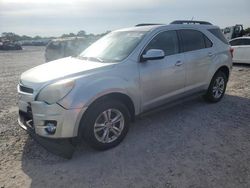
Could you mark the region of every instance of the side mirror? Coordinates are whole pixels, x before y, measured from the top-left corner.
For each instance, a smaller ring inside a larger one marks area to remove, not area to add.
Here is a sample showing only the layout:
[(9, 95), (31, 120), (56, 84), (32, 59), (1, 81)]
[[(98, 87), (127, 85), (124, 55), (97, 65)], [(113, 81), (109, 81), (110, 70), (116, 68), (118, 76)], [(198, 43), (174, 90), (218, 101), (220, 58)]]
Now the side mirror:
[(165, 54), (163, 50), (157, 49), (152, 49), (148, 50), (144, 55), (143, 54), (141, 60), (143, 61), (152, 60), (163, 59), (165, 56)]

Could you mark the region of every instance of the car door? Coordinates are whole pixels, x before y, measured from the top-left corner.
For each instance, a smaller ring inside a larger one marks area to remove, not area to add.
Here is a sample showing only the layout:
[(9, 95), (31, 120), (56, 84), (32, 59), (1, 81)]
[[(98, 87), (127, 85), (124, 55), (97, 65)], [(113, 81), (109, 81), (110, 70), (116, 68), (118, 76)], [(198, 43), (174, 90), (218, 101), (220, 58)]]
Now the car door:
[(195, 92), (203, 89), (207, 83), (208, 71), (212, 63), (212, 59), (214, 56), (212, 49), (212, 42), (201, 32), (197, 30), (189, 29), (184, 29), (178, 31), (181, 41), (181, 51), (185, 57), (185, 61), (184, 62), (186, 66), (186, 84), (185, 82), (187, 92), (191, 92), (193, 91)]
[(164, 31), (154, 36), (148, 44), (143, 51), (142, 55), (146, 53), (149, 49), (162, 49), (165, 53), (165, 57), (161, 59), (155, 60), (148, 60), (144, 62), (139, 62), (140, 81), (141, 91), (142, 111), (144, 111), (159, 105), (166, 101), (170, 97), (182, 93), (185, 85), (185, 66), (183, 63), (183, 56), (179, 52), (179, 43), (177, 35), (177, 32), (172, 30), (173, 31)]
[(233, 55), (233, 62), (238, 63), (250, 63), (250, 39), (243, 38), (240, 38), (230, 41), (230, 43), (234, 50)]
[(241, 63), (242, 61), (242, 52), (243, 40), (241, 39), (235, 39), (231, 41), (230, 40), (230, 45), (232, 46), (234, 50), (233, 55), (233, 62), (236, 63)]
[(242, 49), (242, 63), (249, 63), (250, 65), (250, 38), (245, 38), (243, 43), (245, 44), (242, 46), (241, 45)]

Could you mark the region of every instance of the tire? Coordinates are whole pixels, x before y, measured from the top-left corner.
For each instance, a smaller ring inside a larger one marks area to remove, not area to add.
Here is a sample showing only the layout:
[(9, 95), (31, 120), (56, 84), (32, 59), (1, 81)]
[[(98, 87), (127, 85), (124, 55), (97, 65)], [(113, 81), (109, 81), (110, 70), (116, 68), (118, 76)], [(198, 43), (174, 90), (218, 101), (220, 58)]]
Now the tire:
[(122, 102), (115, 100), (103, 100), (96, 102), (90, 106), (83, 118), (80, 125), (81, 135), (83, 138), (89, 145), (98, 150), (106, 150), (114, 147), (118, 145), (125, 137), (129, 129), (130, 115), (128, 109)]
[(209, 102), (214, 103), (218, 102), (223, 98), (226, 88), (228, 79), (226, 75), (221, 71), (217, 71), (219, 72), (216, 72), (211, 81), (208, 89), (205, 95), (204, 96), (205, 100)]

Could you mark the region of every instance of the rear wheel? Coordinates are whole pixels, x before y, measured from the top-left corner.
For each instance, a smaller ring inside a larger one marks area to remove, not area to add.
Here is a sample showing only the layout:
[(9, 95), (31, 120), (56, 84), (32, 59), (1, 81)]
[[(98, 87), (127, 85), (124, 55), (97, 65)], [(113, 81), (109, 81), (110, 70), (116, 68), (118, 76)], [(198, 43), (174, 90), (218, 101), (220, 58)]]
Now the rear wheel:
[(113, 100), (111, 101), (100, 101), (90, 106), (83, 119), (81, 125), (82, 131), (82, 135), (85, 141), (93, 147), (100, 150), (105, 150), (116, 146), (123, 140), (127, 133), (129, 128), (129, 112), (126, 106), (119, 101)]
[(216, 73), (212, 79), (208, 89), (207, 92), (204, 97), (207, 101), (212, 102), (217, 102), (221, 100), (224, 95), (226, 89), (227, 83), (228, 80), (226, 76), (223, 72), (220, 71)]

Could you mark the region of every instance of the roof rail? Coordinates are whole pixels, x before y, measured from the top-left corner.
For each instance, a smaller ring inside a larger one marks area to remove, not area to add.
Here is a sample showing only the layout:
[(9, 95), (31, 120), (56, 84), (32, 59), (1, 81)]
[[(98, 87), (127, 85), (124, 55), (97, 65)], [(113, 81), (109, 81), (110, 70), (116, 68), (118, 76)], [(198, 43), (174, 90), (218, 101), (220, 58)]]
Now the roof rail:
[(154, 23), (143, 23), (135, 25), (137, 27), (144, 26), (157, 25), (162, 25), (164, 24)]
[(200, 21), (186, 20), (176, 20), (170, 23), (171, 24), (193, 24), (208, 25), (213, 25), (209, 22), (204, 21)]

